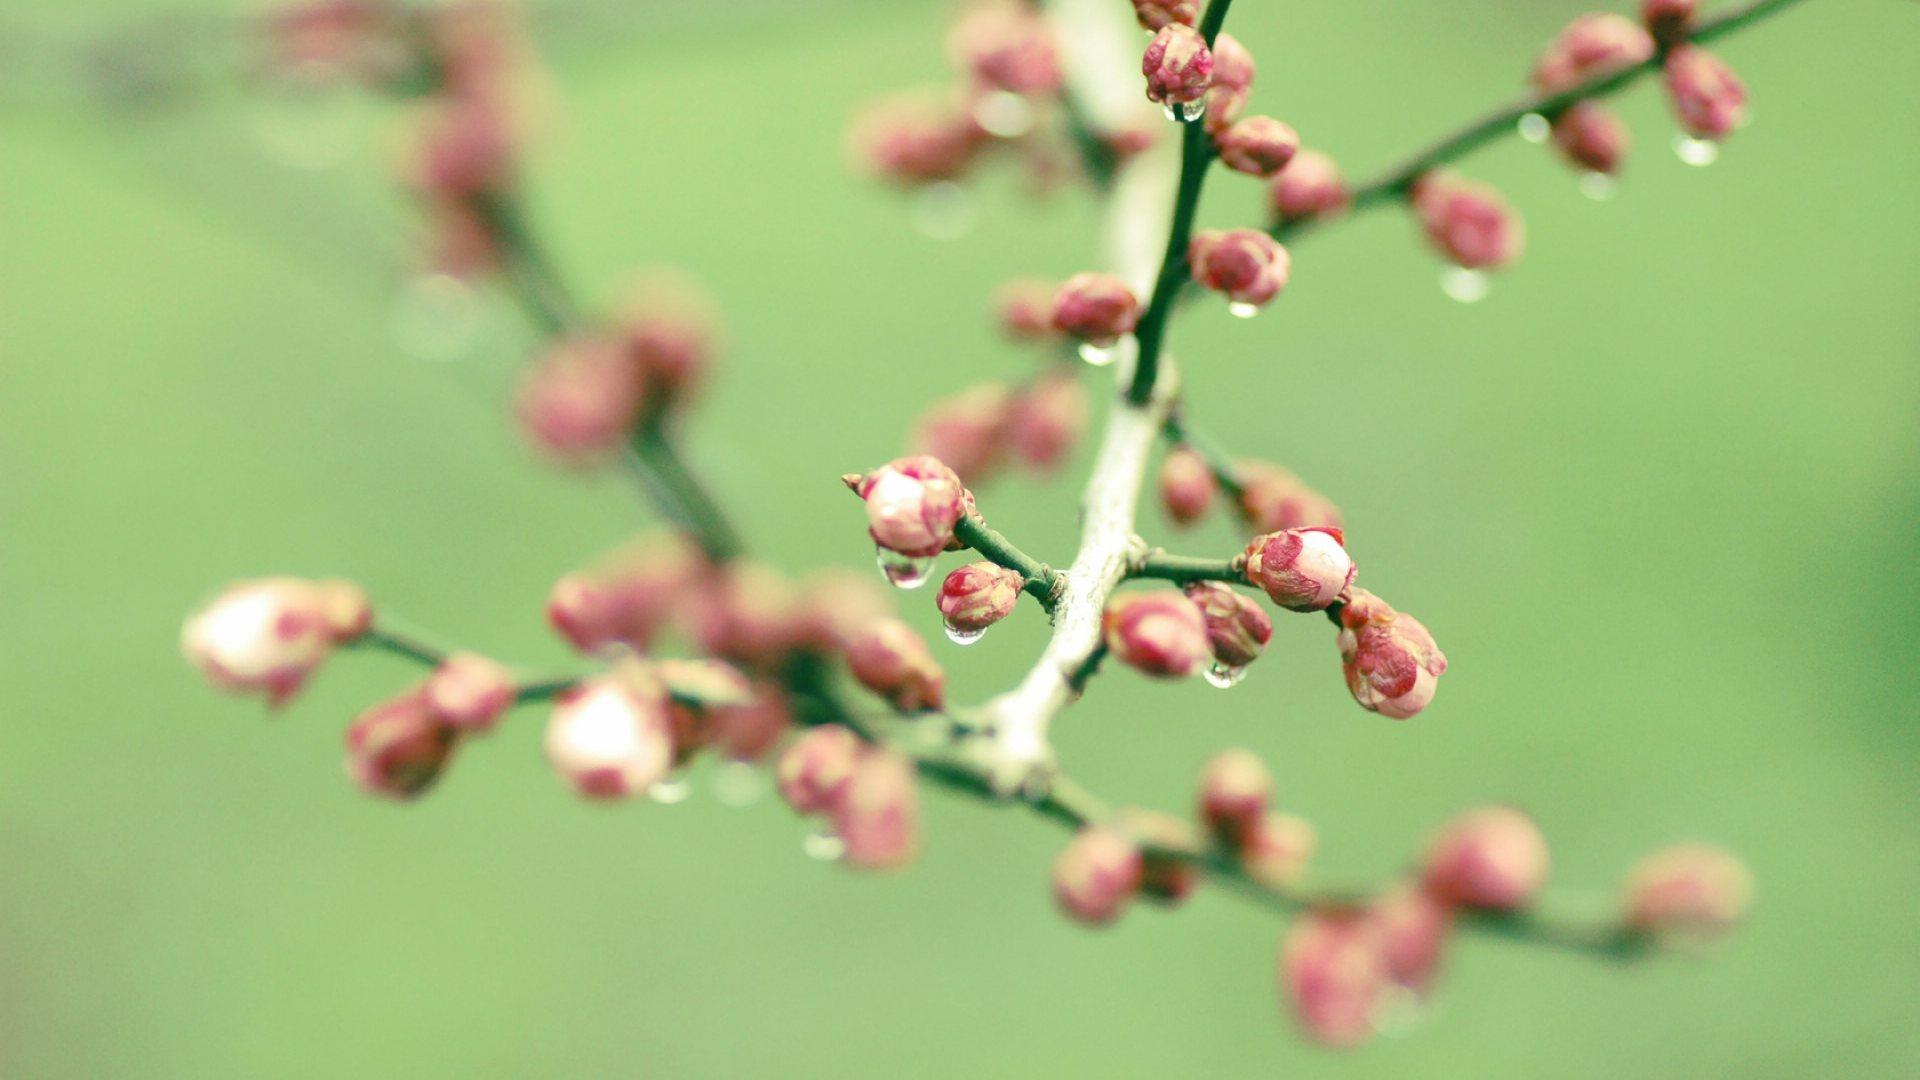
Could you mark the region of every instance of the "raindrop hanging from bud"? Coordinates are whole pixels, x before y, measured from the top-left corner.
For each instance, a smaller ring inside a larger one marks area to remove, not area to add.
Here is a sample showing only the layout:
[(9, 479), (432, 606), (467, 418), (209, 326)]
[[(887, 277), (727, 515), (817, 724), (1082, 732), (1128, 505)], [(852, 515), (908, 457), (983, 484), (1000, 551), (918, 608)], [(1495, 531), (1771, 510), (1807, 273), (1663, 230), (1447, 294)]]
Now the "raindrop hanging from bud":
[(1182, 109), (1170, 101), (1163, 103), (1162, 110), (1164, 117), (1169, 121), (1177, 123), (1181, 122)]
[(824, 862), (838, 861), (845, 853), (845, 844), (841, 837), (829, 829), (813, 830), (804, 836), (801, 843), (802, 850), (808, 858)]
[(935, 560), (932, 556), (909, 556), (876, 545), (876, 559), (878, 567), (891, 585), (906, 590), (920, 589), (929, 579)]
[(1232, 316), (1243, 319), (1250, 319), (1259, 314), (1260, 308), (1257, 304), (1235, 301), (1228, 304), (1227, 310)]
[(963, 630), (947, 624), (944, 628), (947, 638), (957, 645), (970, 645), (978, 641), (986, 635), (986, 628), (975, 630)]
[(647, 789), (648, 798), (661, 805), (673, 805), (684, 801), (690, 793), (691, 787), (684, 776), (671, 776), (652, 785)]
[(1216, 661), (1203, 674), (1209, 684), (1221, 689), (1228, 689), (1234, 687), (1243, 680), (1248, 669), (1248, 665), (1233, 666), (1222, 664)]
[(1490, 290), (1491, 283), (1489, 275), (1482, 271), (1458, 267), (1448, 267), (1442, 271), (1440, 278), (1441, 288), (1448, 297), (1463, 304), (1475, 303), (1485, 298)]
[(1196, 100), (1184, 103), (1180, 106), (1180, 116), (1183, 121), (1189, 123), (1197, 121), (1205, 114), (1207, 107), (1207, 99), (1203, 97)]
[(1545, 116), (1539, 113), (1530, 112), (1520, 117), (1516, 125), (1520, 137), (1529, 143), (1538, 144), (1543, 143), (1550, 137), (1551, 125)]
[(1683, 135), (1676, 135), (1673, 141), (1673, 149), (1676, 155), (1683, 163), (1696, 167), (1705, 167), (1714, 163), (1719, 157), (1719, 144), (1713, 140), (1701, 139)]
[(1617, 183), (1612, 176), (1592, 170), (1582, 175), (1579, 180), (1579, 189), (1584, 196), (1595, 202), (1606, 202), (1613, 198), (1617, 190)]
[(914, 196), (911, 215), (914, 226), (923, 235), (931, 239), (942, 241), (956, 240), (970, 232), (973, 219), (972, 207), (965, 190), (951, 181), (942, 181), (922, 187)]
[(1078, 345), (1078, 355), (1085, 362), (1094, 367), (1106, 367), (1114, 362), (1118, 354), (1117, 342), (1109, 345), (1098, 345), (1091, 342), (1083, 342)]

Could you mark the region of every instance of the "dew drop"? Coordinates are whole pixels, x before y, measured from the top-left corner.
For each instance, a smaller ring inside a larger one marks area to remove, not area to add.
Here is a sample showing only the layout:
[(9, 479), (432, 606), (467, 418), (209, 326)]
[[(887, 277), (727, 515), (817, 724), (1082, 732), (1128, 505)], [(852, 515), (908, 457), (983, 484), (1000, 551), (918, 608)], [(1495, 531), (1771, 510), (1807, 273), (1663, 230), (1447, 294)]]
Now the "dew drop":
[(684, 801), (691, 792), (691, 786), (684, 776), (675, 775), (658, 782), (647, 789), (648, 798), (662, 805), (673, 805)]
[(712, 791), (717, 801), (728, 807), (739, 809), (750, 807), (762, 799), (767, 791), (766, 777), (762, 770), (746, 762), (731, 760), (723, 763), (715, 770), (711, 781)]
[(1182, 120), (1190, 123), (1198, 120), (1205, 114), (1207, 107), (1207, 99), (1203, 97), (1194, 101), (1185, 103), (1181, 106), (1180, 113)]
[(1718, 159), (1720, 151), (1719, 144), (1715, 141), (1695, 138), (1684, 135), (1676, 135), (1672, 145), (1676, 155), (1683, 163), (1696, 167), (1705, 167), (1711, 165)]
[(1589, 199), (1596, 202), (1610, 201), (1617, 192), (1617, 183), (1613, 177), (1597, 171), (1588, 171), (1581, 176), (1579, 182), (1579, 191)]
[(1259, 314), (1260, 307), (1255, 304), (1239, 301), (1233, 301), (1228, 304), (1227, 310), (1232, 316), (1243, 319), (1250, 319)]
[(1233, 666), (1215, 662), (1204, 672), (1204, 676), (1209, 683), (1217, 688), (1226, 689), (1234, 687), (1244, 679), (1247, 671), (1247, 665)]
[(1546, 141), (1551, 131), (1551, 125), (1545, 116), (1539, 113), (1530, 112), (1520, 117), (1517, 122), (1516, 127), (1521, 138), (1530, 143), (1539, 144)]
[(1489, 276), (1483, 271), (1459, 267), (1448, 267), (1441, 272), (1440, 281), (1442, 290), (1449, 298), (1464, 304), (1475, 303), (1485, 298), (1490, 290), (1491, 284)]
[(919, 588), (925, 584), (930, 576), (935, 560), (933, 556), (921, 557), (908, 556), (882, 547), (876, 547), (876, 561), (882, 573), (890, 584), (902, 589), (911, 590)]
[(1117, 357), (1118, 353), (1117, 343), (1105, 345), (1099, 345), (1089, 342), (1081, 342), (1078, 346), (1078, 354), (1083, 361), (1095, 367), (1103, 367), (1111, 365)]
[(972, 109), (974, 118), (984, 130), (997, 137), (1011, 139), (1025, 135), (1033, 127), (1033, 109), (1026, 99), (1016, 94), (1005, 91), (998, 91), (982, 96)]
[(1172, 102), (1165, 102), (1162, 107), (1163, 114), (1167, 120), (1174, 122), (1180, 122), (1181, 109)]
[(845, 852), (845, 843), (838, 835), (829, 830), (822, 829), (810, 832), (803, 837), (801, 843), (802, 850), (808, 858), (824, 862), (838, 861)]
[(946, 635), (954, 644), (963, 646), (970, 645), (982, 639), (986, 633), (986, 628), (974, 630), (963, 630), (948, 624), (944, 627)]
[(950, 241), (959, 239), (970, 231), (973, 221), (973, 209), (965, 189), (950, 181), (942, 181), (921, 187), (914, 195), (911, 214), (914, 226), (923, 235), (935, 240)]

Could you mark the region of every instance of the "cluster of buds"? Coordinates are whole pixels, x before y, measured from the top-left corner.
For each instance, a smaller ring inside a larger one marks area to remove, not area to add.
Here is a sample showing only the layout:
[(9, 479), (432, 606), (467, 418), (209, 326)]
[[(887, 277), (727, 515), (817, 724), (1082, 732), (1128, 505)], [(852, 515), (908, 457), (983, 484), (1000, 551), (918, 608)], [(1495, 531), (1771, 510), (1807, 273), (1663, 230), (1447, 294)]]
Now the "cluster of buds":
[(400, 800), (415, 798), (436, 783), (463, 738), (488, 733), (516, 700), (517, 689), (511, 673), (501, 664), (477, 654), (462, 653), (446, 657), (423, 683), (364, 711), (346, 730), (346, 773), (367, 794)]
[(1018, 387), (998, 382), (980, 383), (930, 405), (914, 423), (909, 439), (910, 454), (939, 458), (969, 485), (986, 482), (1010, 461), (1043, 474), (1056, 468), (1083, 436), (1089, 420), (1085, 389), (1070, 370), (1054, 364)]
[(843, 847), (844, 862), (859, 869), (883, 870), (900, 866), (912, 860), (919, 847), (919, 810), (913, 763), (900, 753), (867, 745), (851, 729), (838, 725), (824, 725), (799, 734), (782, 752), (774, 769), (781, 797), (798, 813), (825, 816)]
[(282, 577), (237, 583), (188, 618), (181, 632), (182, 655), (214, 686), (230, 693), (263, 695), (276, 708), (291, 699), (338, 646), (361, 637), (372, 625), (373, 611), (361, 588), (345, 581), (317, 581)]

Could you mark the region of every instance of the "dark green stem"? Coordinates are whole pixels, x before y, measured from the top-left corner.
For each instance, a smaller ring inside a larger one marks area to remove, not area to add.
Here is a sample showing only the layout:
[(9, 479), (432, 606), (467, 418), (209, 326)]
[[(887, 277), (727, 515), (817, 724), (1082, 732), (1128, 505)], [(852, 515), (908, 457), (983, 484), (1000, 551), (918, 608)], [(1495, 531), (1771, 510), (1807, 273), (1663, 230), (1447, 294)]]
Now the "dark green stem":
[(1171, 443), (1188, 447), (1204, 460), (1220, 486), (1230, 495), (1237, 499), (1246, 489), (1239, 477), (1238, 466), (1230, 454), (1208, 434), (1190, 424), (1177, 408), (1169, 417), (1165, 426), (1165, 435)]
[(694, 473), (688, 468), (664, 429), (654, 422), (639, 427), (632, 441), (632, 462), (643, 485), (663, 511), (684, 529), (709, 559), (717, 563), (729, 562), (743, 553), (743, 545), (723, 510)]
[(1239, 558), (1225, 559), (1207, 559), (1154, 552), (1144, 557), (1130, 572), (1129, 576), (1135, 578), (1165, 580), (1177, 583), (1204, 581), (1216, 581), (1245, 584), (1244, 565)]

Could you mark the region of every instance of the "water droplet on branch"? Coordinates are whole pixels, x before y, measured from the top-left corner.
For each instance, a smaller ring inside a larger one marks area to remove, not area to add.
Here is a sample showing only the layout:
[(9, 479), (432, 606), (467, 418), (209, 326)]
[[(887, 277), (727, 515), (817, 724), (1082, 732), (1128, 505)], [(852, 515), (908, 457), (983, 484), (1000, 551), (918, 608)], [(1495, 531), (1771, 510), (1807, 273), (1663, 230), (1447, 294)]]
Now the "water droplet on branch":
[(1198, 120), (1205, 114), (1207, 106), (1207, 99), (1203, 97), (1195, 101), (1184, 103), (1181, 107), (1180, 113), (1183, 120), (1190, 123)]
[(876, 546), (876, 560), (880, 570), (890, 584), (902, 589), (909, 590), (920, 588), (929, 578), (936, 559), (931, 556), (921, 557), (909, 556)]
[(1078, 354), (1083, 361), (1095, 367), (1104, 367), (1112, 364), (1118, 356), (1118, 343), (1110, 345), (1098, 345), (1088, 342), (1083, 342), (1078, 345)]
[(1442, 271), (1440, 278), (1441, 289), (1448, 297), (1460, 303), (1475, 303), (1485, 298), (1491, 287), (1490, 277), (1483, 271), (1459, 267), (1448, 267)]

